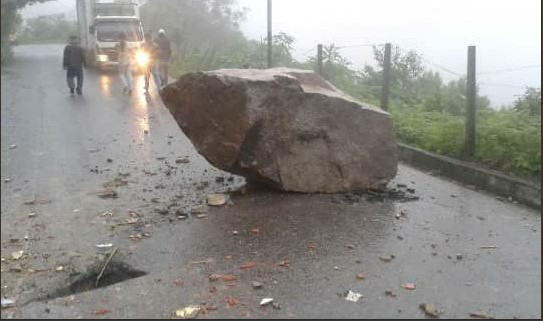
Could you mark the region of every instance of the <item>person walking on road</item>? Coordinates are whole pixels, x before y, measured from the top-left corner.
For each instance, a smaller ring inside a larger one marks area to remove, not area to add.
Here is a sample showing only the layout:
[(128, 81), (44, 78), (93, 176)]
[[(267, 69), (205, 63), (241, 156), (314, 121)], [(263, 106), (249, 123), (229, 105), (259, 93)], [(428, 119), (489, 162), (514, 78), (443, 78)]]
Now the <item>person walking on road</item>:
[(119, 44), (118, 55), (119, 69), (119, 73), (121, 80), (123, 84), (123, 93), (132, 94), (132, 84), (133, 82), (131, 62), (132, 56), (130, 51), (127, 45), (126, 36), (125, 34), (122, 34), (120, 38), (121, 40)]
[(166, 35), (166, 34), (163, 28), (158, 31), (158, 35), (155, 41), (158, 51), (157, 49), (158, 68), (161, 81), (161, 88), (168, 84), (168, 72), (171, 55), (171, 45), (170, 41)]
[(145, 42), (143, 48), (149, 57), (149, 61), (145, 71), (145, 86), (144, 84), (145, 93), (148, 94), (149, 92), (149, 84), (151, 76), (153, 76), (157, 90), (160, 90), (161, 85), (161, 81), (160, 76), (158, 70), (157, 51), (157, 47), (153, 42), (151, 34), (145, 34)]
[[(73, 94), (76, 90), (78, 95), (82, 95), (83, 79), (83, 66), (86, 65), (84, 51), (80, 44), (79, 38), (74, 35), (70, 36), (69, 44), (65, 47), (63, 57), (63, 67), (67, 72), (66, 80), (71, 94)], [(74, 78), (77, 78), (77, 87), (75, 87)]]

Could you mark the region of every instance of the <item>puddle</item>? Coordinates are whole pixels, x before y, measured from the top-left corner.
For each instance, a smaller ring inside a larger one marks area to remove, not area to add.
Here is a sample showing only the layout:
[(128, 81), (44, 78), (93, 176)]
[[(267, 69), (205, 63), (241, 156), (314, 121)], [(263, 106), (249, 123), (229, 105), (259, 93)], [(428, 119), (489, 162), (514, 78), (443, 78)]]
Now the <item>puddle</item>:
[(99, 283), (97, 287), (96, 284), (97, 279), (103, 267), (103, 263), (100, 262), (92, 266), (84, 273), (80, 273), (72, 276), (68, 285), (55, 290), (37, 301), (45, 301), (93, 290), (99, 288), (104, 287), (146, 275), (148, 273), (133, 268), (124, 262), (112, 260), (108, 265), (104, 271)]

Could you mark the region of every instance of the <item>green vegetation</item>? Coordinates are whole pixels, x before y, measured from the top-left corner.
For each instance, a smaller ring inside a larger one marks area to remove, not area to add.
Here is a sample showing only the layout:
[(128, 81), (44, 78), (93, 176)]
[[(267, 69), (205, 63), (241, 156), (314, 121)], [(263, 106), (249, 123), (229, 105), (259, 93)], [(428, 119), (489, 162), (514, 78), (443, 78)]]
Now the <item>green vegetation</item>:
[[(187, 72), (228, 68), (266, 68), (266, 38), (259, 41), (247, 40), (238, 29), (239, 22), (243, 20), (247, 10), (234, 10), (234, 0), (212, 0), (178, 3), (165, 0), (148, 1), (144, 9), (144, 23), (154, 30), (159, 26), (170, 30), (177, 48), (173, 64), (174, 75), (180, 75)], [(425, 69), (421, 54), (414, 51), (404, 51), (396, 45), (392, 52), (392, 77), (390, 111), (394, 119), (397, 138), (403, 142), (439, 154), (461, 158), (464, 140), (466, 78), (462, 78), (445, 83), (439, 73)], [(527, 88), (526, 93), (512, 106), (506, 106), (497, 111), (491, 108), (487, 97), (479, 95), (477, 124), (478, 128), (476, 160), (490, 167), (539, 181), (541, 173), (541, 89)], [(359, 100), (375, 105), (380, 102), (383, 56), (384, 47), (374, 47), (374, 56), (378, 67), (365, 66), (363, 70), (355, 70), (347, 59), (343, 57), (334, 44), (323, 47), (323, 72), (325, 77), (336, 86)], [(295, 61), (292, 56), (292, 48), (295, 38), (281, 32), (273, 37), (274, 65), (312, 69), (316, 68), (316, 56), (304, 62)]]
[[(425, 69), (418, 54), (414, 52), (399, 53), (399, 48), (395, 48), (392, 61), (393, 81), (391, 88), (391, 103), (390, 111), (394, 120), (396, 134), (399, 140), (405, 143), (431, 152), (461, 159), (464, 143), (465, 105), (466, 80), (463, 78), (444, 84), (439, 74)], [(495, 169), (518, 175), (536, 181), (540, 181), (541, 169), (541, 89), (528, 88), (525, 93), (514, 105), (497, 110), (490, 108), (490, 102), (487, 97), (479, 96), (477, 103), (478, 110), (477, 121), (477, 146), (475, 160)], [(346, 84), (331, 80), (340, 88), (361, 100), (379, 104), (381, 75), (371, 67), (366, 66), (355, 86), (352, 82)], [(374, 48), (375, 58), (380, 66), (382, 65), (382, 51), (378, 48)]]
[[(477, 147), (475, 160), (487, 165), (492, 168), (515, 174), (536, 181), (540, 181), (541, 165), (541, 124), (539, 119), (511, 110), (494, 111), (490, 109), (478, 112), (478, 120)], [(448, 156), (459, 158), (462, 153), (464, 138), (464, 118), (440, 112), (434, 112), (411, 110), (399, 110), (393, 107), (392, 113), (394, 120), (396, 134), (400, 141), (429, 151)]]
[(77, 25), (75, 21), (68, 21), (63, 14), (59, 14), (55, 15), (49, 15), (28, 19), (25, 22), (25, 28), (19, 32), (19, 43), (29, 44), (30, 43), (34, 44), (39, 43), (65, 43), (71, 34), (77, 34)]
[(18, 12), (18, 10), (24, 7), (35, 3), (48, 1), (50, 0), (2, 0), (0, 4), (1, 16), (0, 42), (1, 56), (0, 60), (2, 64), (10, 58), (12, 54), (10, 42), (10, 38), (20, 26), (22, 22), (22, 18)]

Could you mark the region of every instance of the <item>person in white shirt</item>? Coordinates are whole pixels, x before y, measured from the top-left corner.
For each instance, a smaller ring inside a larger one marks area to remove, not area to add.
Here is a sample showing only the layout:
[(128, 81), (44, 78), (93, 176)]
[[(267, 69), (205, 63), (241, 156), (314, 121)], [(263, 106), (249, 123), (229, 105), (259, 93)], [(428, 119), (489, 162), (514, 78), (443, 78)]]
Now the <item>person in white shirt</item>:
[(123, 84), (123, 93), (128, 94), (132, 94), (132, 85), (133, 81), (132, 72), (132, 55), (127, 45), (126, 39), (126, 35), (122, 34), (120, 38), (121, 38), (118, 51), (119, 73), (121, 80)]

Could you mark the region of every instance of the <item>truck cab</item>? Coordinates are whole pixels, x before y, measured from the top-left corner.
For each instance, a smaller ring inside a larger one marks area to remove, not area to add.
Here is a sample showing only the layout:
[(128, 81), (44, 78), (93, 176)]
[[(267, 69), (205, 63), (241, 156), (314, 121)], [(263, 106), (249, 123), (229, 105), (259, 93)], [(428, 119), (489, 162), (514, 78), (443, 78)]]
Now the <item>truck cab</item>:
[(93, 38), (96, 39), (95, 44), (94, 62), (98, 66), (103, 67), (116, 66), (118, 62), (117, 57), (117, 50), (121, 34), (126, 35), (127, 46), (130, 50), (137, 51), (142, 47), (144, 40), (143, 30), (139, 19), (134, 19), (130, 17), (99, 17), (95, 18), (95, 22), (91, 31), (94, 32)]
[(118, 64), (117, 50), (122, 34), (126, 35), (127, 47), (137, 55), (143, 55), (143, 51), (139, 52), (144, 43), (144, 36), (140, 18), (138, 5), (130, 0), (77, 0), (78, 24), (79, 22), (80, 37), (87, 56), (87, 61), (89, 65), (100, 68), (104, 67), (116, 67)]

